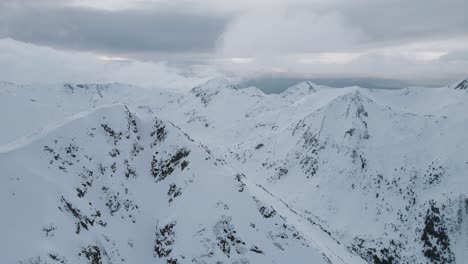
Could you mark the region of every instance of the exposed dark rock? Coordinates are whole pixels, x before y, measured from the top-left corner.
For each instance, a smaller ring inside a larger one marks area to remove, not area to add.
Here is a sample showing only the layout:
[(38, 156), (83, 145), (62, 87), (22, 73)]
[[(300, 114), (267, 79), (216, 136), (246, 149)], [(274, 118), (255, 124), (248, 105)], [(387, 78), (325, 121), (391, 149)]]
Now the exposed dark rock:
[(97, 246), (89, 246), (87, 247), (82, 249), (81, 253), (80, 254), (84, 255), (88, 261), (89, 264), (103, 264), (102, 257), (101, 249)]
[(468, 88), (468, 80), (464, 80), (460, 82), (454, 89), (459, 90), (467, 90)]
[(156, 235), (154, 249), (155, 257), (163, 258), (169, 256), (173, 249), (173, 245), (175, 241), (175, 231), (174, 229), (176, 225), (176, 224), (175, 220), (165, 225), (161, 228), (156, 227)]
[(184, 148), (181, 148), (174, 154), (167, 159), (162, 159), (158, 160), (154, 155), (151, 164), (151, 174), (155, 179), (157, 183), (163, 180), (168, 176), (173, 173), (176, 167), (181, 163), (181, 169), (186, 167), (188, 164), (182, 162), (182, 159), (187, 157), (189, 155), (190, 151)]
[(454, 255), (450, 247), (450, 241), (443, 217), (444, 217), (440, 210), (436, 205), (434, 201), (431, 201), (429, 204), (430, 208), (428, 209), (425, 217), (424, 226), (421, 237), (421, 241), (423, 242), (423, 253), (430, 263), (454, 263)]
[(275, 216), (276, 215), (276, 211), (270, 206), (262, 202), (255, 197), (253, 197), (253, 198), (256, 203), (258, 207), (258, 209), (261, 215), (265, 218), (270, 218)]
[(428, 185), (439, 184), (444, 176), (445, 174), (445, 169), (442, 165), (438, 165), (438, 163), (434, 161), (429, 165), (429, 166), (424, 175), (424, 183)]
[(42, 229), (46, 236), (47, 237), (53, 237), (54, 235), (54, 231), (58, 228), (55, 225), (51, 224), (47, 226)]
[(60, 254), (54, 253), (49, 253), (48, 255), (52, 261), (54, 261), (56, 263), (67, 264), (67, 261), (65, 257), (58, 255)]
[(243, 179), (245, 179), (245, 175), (239, 173), (235, 175), (235, 179), (237, 182), (238, 190), (239, 192), (243, 192), (245, 188), (245, 183), (244, 185)]
[(169, 203), (173, 203), (172, 202), (174, 199), (182, 194), (182, 189), (175, 184), (170, 184), (170, 186), (168, 192), (169, 199)]
[(234, 227), (231, 223), (232, 217), (223, 216), (222, 218), (213, 228), (214, 233), (217, 241), (217, 245), (222, 252), (230, 259), (232, 252), (233, 248), (237, 254), (244, 254), (246, 251), (245, 246), (244, 248), (245, 242), (238, 236)]
[(113, 139), (113, 142), (115, 146), (122, 138), (122, 132), (117, 132), (112, 129), (109, 125), (105, 124), (101, 124), (101, 126), (103, 129), (105, 134), (109, 137)]
[(160, 120), (156, 118), (155, 118), (153, 127), (153, 131), (150, 134), (150, 135), (153, 139), (153, 141), (150, 145), (151, 149), (152, 148), (162, 141), (164, 141), (167, 136), (167, 133), (166, 128), (163, 122)]
[(251, 251), (258, 254), (264, 254), (264, 252), (256, 246), (254, 245), (250, 248), (250, 252)]

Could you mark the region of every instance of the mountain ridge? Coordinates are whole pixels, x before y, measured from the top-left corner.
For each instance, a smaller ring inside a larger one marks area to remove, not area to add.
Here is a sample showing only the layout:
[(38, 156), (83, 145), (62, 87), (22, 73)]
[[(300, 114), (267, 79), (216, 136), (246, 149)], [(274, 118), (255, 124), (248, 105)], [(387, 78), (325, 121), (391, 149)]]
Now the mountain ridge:
[(0, 239), (0, 248), (9, 248), (4, 261), (30, 264), (77, 263), (268, 263), (313, 260), (318, 263), (462, 263), (467, 237), (462, 231), (466, 228), (468, 203), (464, 173), (468, 167), (464, 154), (468, 147), (466, 133), (468, 117), (460, 109), (467, 107), (468, 101), (449, 85), (440, 89), (376, 90), (354, 87), (336, 89), (305, 83), (291, 88), (288, 96), (260, 94), (257, 89), (238, 89), (226, 79), (215, 79), (186, 93), (139, 89), (131, 85), (113, 84), (66, 84), (36, 87), (5, 84), (0, 90), (4, 101), (21, 102), (5, 105), (4, 111), (21, 118), (24, 127), (18, 127), (3, 116), (0, 120), (16, 138), (0, 145), (1, 191), (0, 202), (6, 213), (0, 230), (13, 239)]

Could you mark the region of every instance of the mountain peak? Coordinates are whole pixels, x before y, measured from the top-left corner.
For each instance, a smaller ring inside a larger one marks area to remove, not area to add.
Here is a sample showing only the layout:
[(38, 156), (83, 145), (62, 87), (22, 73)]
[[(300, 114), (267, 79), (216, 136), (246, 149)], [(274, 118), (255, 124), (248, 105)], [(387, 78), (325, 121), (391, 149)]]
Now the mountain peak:
[(314, 93), (318, 91), (318, 86), (315, 84), (309, 81), (305, 81), (289, 87), (284, 91), (281, 94), (282, 97), (300, 97)]
[(198, 86), (193, 88), (190, 92), (201, 99), (202, 103), (206, 106), (208, 105), (212, 98), (218, 94), (222, 91), (229, 90), (238, 90), (238, 88), (230, 83), (227, 79), (223, 78), (213, 78), (215, 79), (211, 79), (204, 83)]
[(225, 78), (219, 77), (218, 78), (214, 78), (209, 80), (202, 84), (198, 86), (193, 88), (192, 91), (195, 90), (199, 89), (210, 90), (216, 90), (225, 89), (223, 88), (233, 89), (237, 90), (238, 88), (231, 84), (229, 80)]
[(452, 87), (454, 88), (452, 89), (459, 90), (468, 90), (468, 78), (466, 79), (465, 79), (451, 86)]
[(365, 112), (364, 109), (369, 104), (375, 104), (375, 102), (360, 90), (356, 88), (356, 90), (349, 92), (339, 96), (329, 102), (326, 107), (330, 109), (340, 109), (339, 112), (346, 108), (346, 116), (350, 115), (351, 112), (355, 112), (355, 116), (359, 117), (359, 116)]

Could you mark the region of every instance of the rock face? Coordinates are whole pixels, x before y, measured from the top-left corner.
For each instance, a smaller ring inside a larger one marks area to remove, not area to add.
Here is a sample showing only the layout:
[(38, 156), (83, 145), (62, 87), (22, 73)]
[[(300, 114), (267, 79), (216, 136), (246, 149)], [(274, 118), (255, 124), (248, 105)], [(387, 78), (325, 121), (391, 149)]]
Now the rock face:
[[(467, 89), (467, 82), (437, 89), (372, 90), (355, 87), (335, 89), (306, 82), (295, 86), (280, 95), (266, 95), (253, 88), (239, 89), (222, 79), (215, 79), (186, 93), (140, 90), (135, 87), (117, 84), (68, 84), (41, 88), (40, 93), (32, 87), (2, 84), (0, 91), (2, 100), (18, 103), (0, 105), (0, 110), (10, 115), (0, 117), (9, 140), (0, 149), (0, 206), (2, 212), (0, 247), (5, 250), (0, 259), (6, 263), (282, 263), (464, 263), (468, 249), (468, 179), (465, 174), (468, 169), (468, 135), (467, 94), (458, 91)], [(8, 125), (14, 116), (23, 126)]]
[(454, 89), (463, 90), (467, 90), (468, 88), (468, 80), (464, 80), (455, 85)]

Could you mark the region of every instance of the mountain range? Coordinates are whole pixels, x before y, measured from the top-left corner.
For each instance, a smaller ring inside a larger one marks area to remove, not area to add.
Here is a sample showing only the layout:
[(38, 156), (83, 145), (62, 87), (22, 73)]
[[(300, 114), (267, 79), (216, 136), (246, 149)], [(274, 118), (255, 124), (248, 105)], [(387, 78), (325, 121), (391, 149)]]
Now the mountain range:
[(278, 94), (266, 94), (254, 87), (240, 88), (225, 79), (213, 79), (186, 92), (180, 91), (147, 89), (125, 84), (72, 83), (25, 85), (0, 82), (0, 159), (1, 255), (2, 263), (40, 264), (67, 263), (109, 264), (120, 263), (329, 263), (338, 264), (371, 263), (466, 263), (468, 256), (468, 79), (440, 88), (409, 88), (386, 90), (357, 87), (333, 88), (309, 82), (299, 83)]

